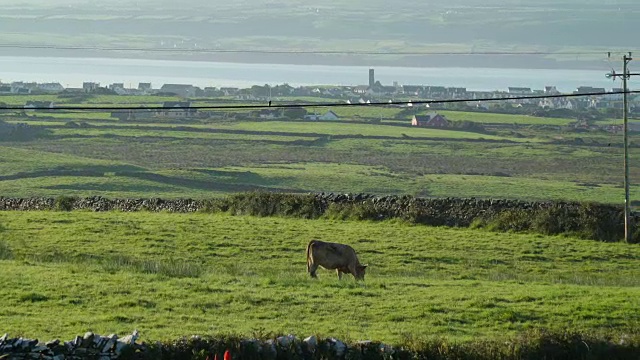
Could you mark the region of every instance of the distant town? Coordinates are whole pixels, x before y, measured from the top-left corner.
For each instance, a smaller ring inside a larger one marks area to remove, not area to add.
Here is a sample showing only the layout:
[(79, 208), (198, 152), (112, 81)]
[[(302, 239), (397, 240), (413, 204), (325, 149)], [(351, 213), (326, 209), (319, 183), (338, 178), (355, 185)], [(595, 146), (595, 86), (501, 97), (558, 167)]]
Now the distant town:
[[(285, 103), (314, 102), (313, 98), (323, 101), (333, 101), (348, 104), (361, 104), (387, 102), (403, 102), (403, 106), (395, 104), (388, 106), (413, 107), (412, 101), (469, 100), (457, 102), (448, 107), (437, 104), (425, 105), (433, 110), (444, 109), (533, 114), (552, 111), (563, 113), (606, 112), (613, 118), (623, 107), (621, 88), (608, 89), (586, 86), (577, 87), (571, 94), (603, 94), (599, 95), (529, 99), (518, 98), (528, 96), (563, 95), (555, 86), (545, 86), (542, 90), (525, 87), (512, 87), (499, 91), (470, 91), (462, 87), (453, 87), (418, 85), (401, 85), (396, 82), (391, 85), (384, 85), (375, 79), (375, 69), (369, 69), (369, 84), (356, 86), (307, 86), (293, 87), (287, 84), (277, 85), (255, 85), (247, 88), (227, 87), (208, 87), (202, 88), (188, 84), (165, 84), (155, 89), (151, 83), (139, 83), (136, 88), (127, 88), (124, 83), (114, 83), (104, 86), (95, 82), (84, 82), (81, 88), (64, 87), (58, 82), (48, 83), (22, 82), (0, 83), (0, 104), (4, 95), (67, 94), (141, 96), (149, 95), (182, 97), (184, 101), (162, 102), (163, 111), (114, 111), (111, 116), (124, 120), (158, 116), (178, 118), (199, 117), (215, 117), (212, 112), (198, 112), (196, 108), (191, 108), (192, 100), (200, 98), (223, 98), (230, 101), (257, 103)], [(412, 126), (447, 127), (446, 119), (431, 110), (427, 116), (415, 113), (411, 120)], [(24, 110), (52, 109), (58, 106), (53, 101), (25, 101)], [(330, 111), (320, 114), (309, 114), (305, 112), (298, 117), (308, 120), (340, 120), (334, 111)], [(269, 119), (283, 117), (283, 112), (275, 109), (265, 109), (255, 113), (258, 118)], [(640, 115), (640, 95), (632, 94), (629, 98), (630, 115), (635, 116)], [(588, 117), (578, 117), (574, 127), (591, 128)], [(619, 128), (611, 126), (605, 130), (616, 132)], [(486, 99), (506, 99), (506, 101), (491, 101)], [(528, 112), (518, 111), (525, 108)]]

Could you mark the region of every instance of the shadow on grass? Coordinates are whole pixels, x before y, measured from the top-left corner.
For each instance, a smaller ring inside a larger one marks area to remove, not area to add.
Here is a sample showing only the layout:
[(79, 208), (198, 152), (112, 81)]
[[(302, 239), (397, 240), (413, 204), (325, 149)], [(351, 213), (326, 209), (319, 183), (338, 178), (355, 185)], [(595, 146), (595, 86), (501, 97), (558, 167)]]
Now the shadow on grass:
[(101, 166), (80, 166), (76, 167), (66, 166), (61, 166), (45, 170), (40, 170), (28, 172), (21, 172), (9, 175), (0, 176), (0, 181), (15, 180), (35, 178), (46, 177), (60, 177), (64, 176), (81, 177), (98, 177), (105, 176), (105, 174), (121, 172), (144, 171), (144, 169), (139, 167), (128, 165)]
[(265, 178), (253, 172), (249, 171), (229, 171), (209, 169), (194, 169), (190, 171), (203, 174), (223, 180), (235, 183), (244, 183), (261, 184), (261, 186), (268, 185), (272, 185), (276, 183), (276, 181)]
[[(9, 246), (4, 240), (0, 240), (0, 260), (11, 260), (15, 257), (12, 250)], [(2, 229), (1, 225), (0, 229)]]
[[(197, 172), (213, 176), (210, 180), (191, 179), (177, 176), (170, 176), (149, 172), (142, 168), (128, 165), (111, 166), (58, 167), (52, 169), (18, 173), (10, 175), (0, 176), (0, 181), (53, 177), (93, 177), (97, 178), (108, 177), (115, 177), (142, 180), (153, 182), (160, 184), (198, 190), (226, 192), (246, 192), (255, 191), (288, 192), (298, 193), (306, 191), (302, 189), (289, 189), (272, 187), (268, 185), (275, 185), (276, 181), (268, 179), (251, 172), (233, 172), (210, 170), (195, 170)], [(106, 191), (131, 191), (135, 192), (146, 191), (161, 192), (166, 190), (162, 187), (137, 184), (126, 185), (120, 184), (104, 184), (95, 183), (91, 184), (72, 184), (47, 186), (46, 189), (79, 190)]]
[(235, 179), (225, 179), (221, 182), (214, 179), (210, 180), (203, 180), (189, 179), (169, 176), (147, 172), (123, 172), (116, 175), (133, 178), (193, 189), (204, 190), (211, 190), (225, 192), (242, 192), (259, 191), (292, 192), (303, 192), (303, 190), (297, 189), (286, 189), (272, 188), (268, 186), (238, 183), (242, 182), (269, 183), (266, 179), (256, 174), (250, 173), (241, 173), (235, 176)]

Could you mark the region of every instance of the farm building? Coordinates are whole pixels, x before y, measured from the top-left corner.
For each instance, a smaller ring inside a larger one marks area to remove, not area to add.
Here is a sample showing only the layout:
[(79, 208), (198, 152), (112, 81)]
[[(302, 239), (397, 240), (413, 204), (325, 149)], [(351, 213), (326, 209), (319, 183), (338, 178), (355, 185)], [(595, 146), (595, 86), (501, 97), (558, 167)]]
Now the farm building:
[(426, 115), (415, 115), (412, 119), (411, 126), (426, 127), (446, 128), (450, 126), (449, 121), (447, 121), (445, 117), (439, 114), (435, 113), (431, 113)]
[(328, 110), (325, 114), (321, 115), (313, 114), (305, 115), (304, 119), (309, 120), (338, 120), (340, 119), (338, 115), (333, 112), (334, 111)]
[(157, 115), (162, 117), (173, 118), (177, 118), (194, 117), (199, 115), (197, 109), (191, 107), (191, 102), (187, 101), (179, 102), (181, 101), (167, 101), (163, 103), (163, 109), (158, 111)]

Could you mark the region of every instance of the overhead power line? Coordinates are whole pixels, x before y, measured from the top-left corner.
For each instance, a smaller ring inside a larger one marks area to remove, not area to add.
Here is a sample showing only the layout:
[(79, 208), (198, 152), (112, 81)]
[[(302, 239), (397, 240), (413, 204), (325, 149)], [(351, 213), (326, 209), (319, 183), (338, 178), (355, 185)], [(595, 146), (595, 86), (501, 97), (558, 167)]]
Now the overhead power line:
[[(317, 107), (351, 107), (374, 106), (386, 106), (399, 105), (404, 106), (408, 104), (417, 105), (470, 102), (491, 102), (515, 100), (529, 100), (555, 98), (573, 98), (580, 97), (625, 94), (625, 91), (617, 91), (613, 92), (601, 92), (570, 94), (522, 96), (491, 98), (463, 99), (431, 100), (417, 100), (361, 103), (295, 103), (281, 104), (273, 103), (273, 100), (265, 104), (241, 105), (212, 105), (190, 106), (175, 106), (171, 107), (163, 106), (124, 106), (120, 107), (110, 106), (106, 107), (100, 106), (68, 106), (48, 108), (42, 107), (25, 108), (24, 106), (0, 106), (0, 110), (35, 110), (60, 111), (64, 110), (83, 111), (107, 111), (130, 110), (134, 111), (141, 110), (184, 110), (188, 109), (209, 110), (230, 110), (282, 108)], [(640, 90), (626, 91), (626, 94), (640, 94)]]
[(555, 52), (551, 51), (441, 51), (433, 50), (415, 51), (351, 50), (272, 50), (250, 49), (227, 49), (205, 48), (153, 48), (131, 47), (103, 46), (73, 46), (38, 44), (0, 44), (0, 48), (25, 49), (75, 50), (112, 51), (128, 51), (170, 53), (174, 52), (209, 53), (243, 53), (266, 54), (306, 54), (329, 55), (519, 55), (523, 56), (544, 55), (607, 55), (617, 52), (609, 51), (559, 51)]
[(614, 78), (621, 77), (623, 80), (623, 131), (624, 157), (624, 168), (625, 208), (624, 214), (625, 218), (625, 242), (632, 242), (632, 228), (631, 219), (630, 196), (630, 187), (629, 178), (630, 174), (629, 167), (628, 130), (628, 80), (632, 76), (639, 76), (640, 73), (633, 73), (629, 72), (628, 67), (629, 62), (633, 60), (631, 51), (623, 56), (623, 70), (622, 74), (618, 73), (614, 70), (610, 73), (606, 75), (609, 78)]

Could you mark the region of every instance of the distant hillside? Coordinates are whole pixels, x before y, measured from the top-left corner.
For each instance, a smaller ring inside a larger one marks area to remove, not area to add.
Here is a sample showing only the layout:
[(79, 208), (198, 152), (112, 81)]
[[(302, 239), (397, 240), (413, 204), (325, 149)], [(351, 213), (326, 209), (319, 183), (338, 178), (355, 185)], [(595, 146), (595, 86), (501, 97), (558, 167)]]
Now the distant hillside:
[[(151, 56), (157, 58), (188, 58), (198, 60), (257, 62), (261, 61), (310, 63), (419, 65), (437, 66), (442, 65), (532, 67), (601, 67), (607, 51), (640, 49), (640, 39), (636, 36), (640, 30), (640, 3), (636, 1), (596, 1), (590, 0), (540, 1), (496, 0), (406, 1), (399, 3), (377, 0), (368, 1), (358, 0), (348, 2), (329, 0), (315, 4), (301, 0), (243, 1), (195, 0), (185, 3), (165, 0), (113, 1), (98, 3), (78, 0), (20, 1), (0, 0), (0, 44), (4, 44), (159, 49), (167, 51), (151, 53), (65, 50), (64, 56)], [(563, 55), (514, 57), (510, 56), (362, 55), (326, 54), (312, 55), (229, 53), (189, 53), (194, 49), (307, 51), (406, 52), (471, 52), (504, 51), (572, 52), (599, 51), (594, 55)], [(60, 55), (61, 51), (20, 49), (0, 47), (0, 55), (29, 54)]]

